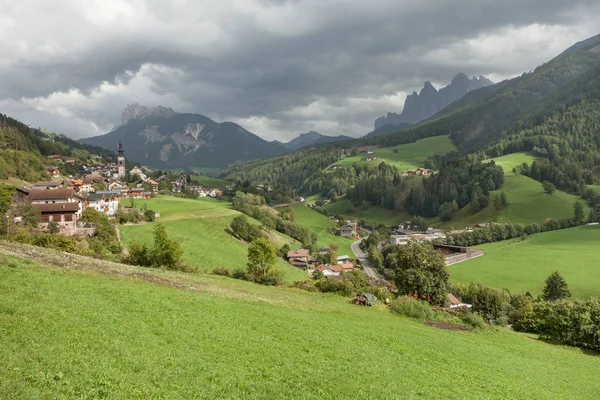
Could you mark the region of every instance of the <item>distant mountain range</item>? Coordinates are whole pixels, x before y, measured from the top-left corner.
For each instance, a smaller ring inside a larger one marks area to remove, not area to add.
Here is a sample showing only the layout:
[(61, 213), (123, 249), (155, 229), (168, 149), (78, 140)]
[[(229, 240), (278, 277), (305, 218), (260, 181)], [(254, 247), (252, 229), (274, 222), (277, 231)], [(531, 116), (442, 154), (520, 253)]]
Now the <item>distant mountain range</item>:
[(173, 109), (160, 106), (152, 108), (131, 104), (124, 109), (121, 116), (121, 125), (104, 135), (82, 139), (82, 142), (108, 149), (115, 149), (119, 141), (122, 141), (126, 154), (136, 161), (156, 168), (225, 167), (236, 163), (276, 156), (287, 152), (286, 148), (280, 144), (267, 141), (248, 131), (235, 123), (228, 122), (218, 123), (203, 115), (197, 114), (177, 113)]
[(410, 123), (399, 123), (401, 124), (394, 125), (390, 124), (386, 124), (377, 128), (373, 131), (367, 134), (365, 137), (372, 137), (391, 133), (400, 132), (410, 128), (414, 125)]
[(474, 90), (495, 84), (485, 77), (474, 77), (470, 79), (463, 73), (459, 73), (454, 77), (449, 85), (439, 90), (438, 90), (428, 81), (424, 83), (424, 87), (419, 94), (415, 92), (407, 96), (402, 113), (387, 113), (387, 115), (376, 119), (374, 124), (376, 130), (386, 125), (416, 124), (434, 115), (453, 102), (461, 98), (468, 93)]
[(284, 147), (291, 151), (297, 150), (301, 148), (324, 143), (328, 143), (346, 140), (350, 140), (354, 138), (346, 136), (340, 135), (335, 137), (323, 135), (315, 131), (311, 131), (306, 133), (301, 134), (294, 139), (286, 143), (281, 143)]

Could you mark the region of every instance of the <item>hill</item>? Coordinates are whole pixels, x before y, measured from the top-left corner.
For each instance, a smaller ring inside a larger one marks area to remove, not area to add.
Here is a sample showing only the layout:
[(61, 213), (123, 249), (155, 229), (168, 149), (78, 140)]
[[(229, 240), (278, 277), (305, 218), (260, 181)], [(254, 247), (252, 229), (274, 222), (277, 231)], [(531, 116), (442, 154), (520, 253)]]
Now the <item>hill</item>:
[(124, 110), (122, 118), (123, 124), (104, 135), (82, 139), (82, 142), (108, 149), (114, 149), (121, 139), (125, 150), (136, 161), (149, 166), (162, 169), (205, 167), (226, 167), (235, 163), (272, 157), (285, 153), (287, 149), (281, 145), (264, 140), (234, 123), (228, 122), (218, 123), (205, 116), (198, 114), (183, 114), (164, 107), (152, 109), (137, 105), (130, 105)]
[(458, 73), (452, 80), (450, 84), (442, 88), (438, 91), (429, 81), (425, 82), (423, 88), (418, 95), (415, 91), (406, 97), (402, 113), (398, 114), (394, 113), (389, 113), (384, 117), (377, 118), (374, 124), (376, 130), (386, 125), (416, 124), (432, 116), (453, 102), (461, 98), (466, 94), (474, 90), (488, 86), (493, 85), (493, 82), (484, 77), (474, 77), (470, 79), (463, 73)]
[(78, 159), (81, 161), (90, 160), (90, 153), (102, 155), (113, 155), (113, 153), (94, 147), (77, 142), (61, 134), (50, 133), (41, 129), (36, 129), (0, 113), (0, 179), (5, 181), (13, 178), (19, 180), (31, 182), (47, 178), (46, 167), (52, 163), (45, 156), (52, 155), (59, 155)]
[(335, 137), (323, 135), (319, 133), (314, 131), (309, 131), (311, 132), (301, 134), (297, 137), (286, 143), (283, 143), (283, 146), (289, 150), (294, 151), (304, 147), (325, 143), (330, 143), (340, 141), (349, 140), (353, 139), (350, 137), (341, 135)]
[(480, 282), (488, 286), (500, 289), (507, 288), (513, 293), (530, 291), (534, 297), (541, 294), (545, 279), (555, 271), (559, 271), (568, 284), (573, 296), (583, 298), (600, 296), (600, 275), (597, 268), (597, 260), (600, 254), (597, 244), (600, 239), (600, 226), (585, 226), (537, 234), (528, 237), (524, 242), (520, 239), (476, 246), (484, 250), (484, 256), (451, 266), (449, 270), (452, 281), (458, 283)]
[(370, 137), (382, 135), (399, 132), (406, 130), (413, 126), (413, 124), (407, 123), (401, 123), (399, 124), (387, 124), (380, 126), (373, 131), (367, 134), (365, 137)]
[(339, 248), (338, 254), (353, 257), (353, 253), (351, 249), (352, 240), (331, 234), (326, 230), (337, 227), (335, 223), (327, 217), (304, 205), (299, 204), (293, 206), (296, 216), (297, 223), (315, 233), (318, 235), (317, 245), (321, 247), (329, 247), (329, 244), (336, 243)]
[[(199, 271), (209, 272), (216, 268), (224, 267), (233, 270), (239, 268), (245, 268), (247, 261), (247, 246), (234, 238), (226, 231), (226, 226), (240, 213), (230, 208), (230, 204), (207, 198), (195, 200), (158, 196), (160, 197), (146, 201), (147, 208), (162, 213), (158, 221), (164, 225), (169, 235), (179, 241), (184, 250), (184, 259), (187, 264)], [(154, 224), (149, 223), (142, 225), (120, 226), (122, 240), (125, 246), (133, 239), (143, 243), (151, 244)], [(286, 262), (278, 261), (275, 267), (284, 272), (284, 279), (288, 282), (307, 279), (306, 272), (292, 266)], [(270, 230), (269, 238), (278, 249), (287, 243), (292, 247), (300, 247), (293, 239)]]
[[(547, 218), (568, 218), (573, 216), (573, 204), (577, 201), (585, 202), (581, 197), (558, 190), (552, 195), (545, 193), (541, 183), (529, 177), (513, 173), (513, 168), (525, 162), (530, 164), (537, 159), (534, 155), (523, 153), (514, 153), (509, 155), (493, 159), (495, 163), (504, 169), (505, 180), (501, 190), (492, 191), (490, 197), (498, 195), (503, 191), (506, 195), (508, 203), (507, 207), (501, 210), (496, 210), (493, 204), (474, 214), (470, 211), (470, 204), (458, 211), (453, 217), (451, 221), (436, 226), (447, 229), (462, 229), (468, 226), (473, 226), (478, 223), (491, 221), (527, 224), (534, 222), (540, 224)], [(586, 216), (588, 210), (586, 206)]]
[(577, 349), (550, 345), (519, 334), (501, 330), (462, 332), (435, 329), (418, 322), (395, 316), (384, 310), (350, 305), (345, 298), (276, 287), (266, 287), (216, 276), (192, 275), (109, 264), (84, 264), (70, 262), (67, 267), (52, 267), (5, 256), (0, 264), (0, 291), (3, 295), (0, 311), (2, 345), (0, 349), (0, 397), (18, 400), (29, 398), (262, 398), (383, 398), (399, 392), (405, 398), (492, 399), (570, 398), (576, 390), (578, 399), (595, 399), (600, 390), (598, 358)]

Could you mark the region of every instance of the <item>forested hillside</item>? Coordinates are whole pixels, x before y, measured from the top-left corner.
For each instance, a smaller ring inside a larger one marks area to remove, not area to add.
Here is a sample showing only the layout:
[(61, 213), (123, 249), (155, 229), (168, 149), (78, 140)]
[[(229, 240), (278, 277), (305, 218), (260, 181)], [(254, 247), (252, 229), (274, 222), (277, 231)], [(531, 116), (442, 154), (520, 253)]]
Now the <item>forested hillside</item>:
[(53, 154), (71, 157), (87, 156), (91, 152), (98, 154), (111, 154), (105, 150), (89, 146), (73, 140), (63, 135), (45, 133), (39, 130), (31, 128), (24, 124), (0, 113), (0, 179), (5, 180), (11, 178), (15, 178), (27, 181), (34, 181), (46, 177), (45, 167), (48, 162), (45, 156)]

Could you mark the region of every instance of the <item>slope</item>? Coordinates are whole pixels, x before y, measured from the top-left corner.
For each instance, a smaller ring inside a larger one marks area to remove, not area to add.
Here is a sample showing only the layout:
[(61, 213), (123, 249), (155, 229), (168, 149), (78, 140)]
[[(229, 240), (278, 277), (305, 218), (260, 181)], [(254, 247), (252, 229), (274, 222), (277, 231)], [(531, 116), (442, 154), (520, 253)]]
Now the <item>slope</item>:
[[(160, 212), (162, 216), (157, 220), (164, 225), (169, 235), (179, 241), (184, 250), (184, 259), (187, 264), (203, 272), (209, 272), (216, 268), (224, 267), (232, 270), (245, 267), (247, 260), (247, 246), (235, 239), (226, 231), (226, 227), (239, 212), (231, 209), (229, 203), (205, 198), (194, 200), (162, 196), (145, 202), (149, 209)], [(126, 226), (120, 227), (122, 240), (126, 246), (133, 238), (142, 243), (152, 244), (152, 232), (154, 224), (150, 224)], [(305, 272), (282, 261), (278, 261), (276, 267), (285, 273), (284, 279), (288, 282), (307, 279)], [(294, 240), (271, 230), (268, 237), (278, 249), (286, 243), (293, 247), (299, 246)]]
[(344, 255), (353, 256), (351, 249), (352, 240), (334, 235), (326, 231), (329, 229), (335, 228), (336, 224), (327, 217), (304, 205), (299, 204), (293, 206), (296, 216), (297, 223), (315, 233), (318, 235), (317, 246), (328, 247), (330, 243), (336, 243), (339, 248), (338, 255)]
[(352, 306), (344, 298), (281, 288), (265, 287), (218, 277), (184, 275), (137, 268), (117, 268), (76, 272), (79, 266), (70, 266), (68, 270), (22, 262), (8, 257), (0, 266), (0, 291), (3, 295), (0, 311), (0, 340), (0, 397), (15, 400), (33, 398), (304, 398), (384, 398), (399, 392), (404, 398), (489, 399), (570, 398), (576, 390), (578, 399), (596, 398), (600, 388), (600, 360), (579, 350), (545, 344), (517, 334), (501, 331), (459, 332), (438, 330), (378, 309)]
[(514, 167), (525, 162), (529, 164), (537, 158), (527, 153), (515, 153), (493, 159), (495, 163), (504, 169), (505, 181), (501, 190), (497, 190), (490, 193), (490, 199), (504, 191), (506, 195), (508, 203), (507, 207), (499, 211), (495, 209), (493, 204), (474, 214), (470, 210), (469, 205), (458, 211), (453, 217), (451, 221), (437, 225), (441, 228), (448, 229), (462, 229), (468, 226), (473, 226), (478, 223), (492, 221), (527, 224), (532, 223), (542, 224), (546, 218), (570, 218), (573, 214), (573, 204), (577, 201), (585, 203), (579, 196), (571, 195), (559, 190), (551, 195), (544, 192), (541, 183), (523, 175), (517, 175), (512, 171)]
[(500, 289), (507, 288), (513, 293), (530, 291), (534, 297), (541, 294), (545, 279), (555, 271), (559, 271), (568, 284), (573, 296), (583, 298), (600, 296), (600, 275), (597, 261), (600, 256), (600, 250), (597, 244), (600, 239), (600, 226), (586, 226), (536, 234), (529, 237), (524, 241), (520, 239), (476, 246), (484, 250), (484, 256), (448, 268), (453, 282), (467, 284), (473, 282), (480, 282), (488, 286)]

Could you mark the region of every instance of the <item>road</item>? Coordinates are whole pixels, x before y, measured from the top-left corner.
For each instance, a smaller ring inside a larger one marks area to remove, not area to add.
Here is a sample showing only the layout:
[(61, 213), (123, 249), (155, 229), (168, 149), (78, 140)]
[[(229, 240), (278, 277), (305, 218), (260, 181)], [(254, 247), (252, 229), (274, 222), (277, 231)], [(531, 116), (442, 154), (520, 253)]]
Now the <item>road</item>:
[[(351, 248), (356, 258), (360, 260), (364, 268), (366, 274), (370, 277), (376, 279), (380, 279), (379, 275), (375, 269), (371, 267), (368, 259), (368, 255), (360, 248), (360, 244), (363, 239), (359, 239), (361, 240), (356, 241), (351, 244)], [(360, 229), (366, 232), (369, 233), (371, 232), (367, 230), (362, 228)]]

